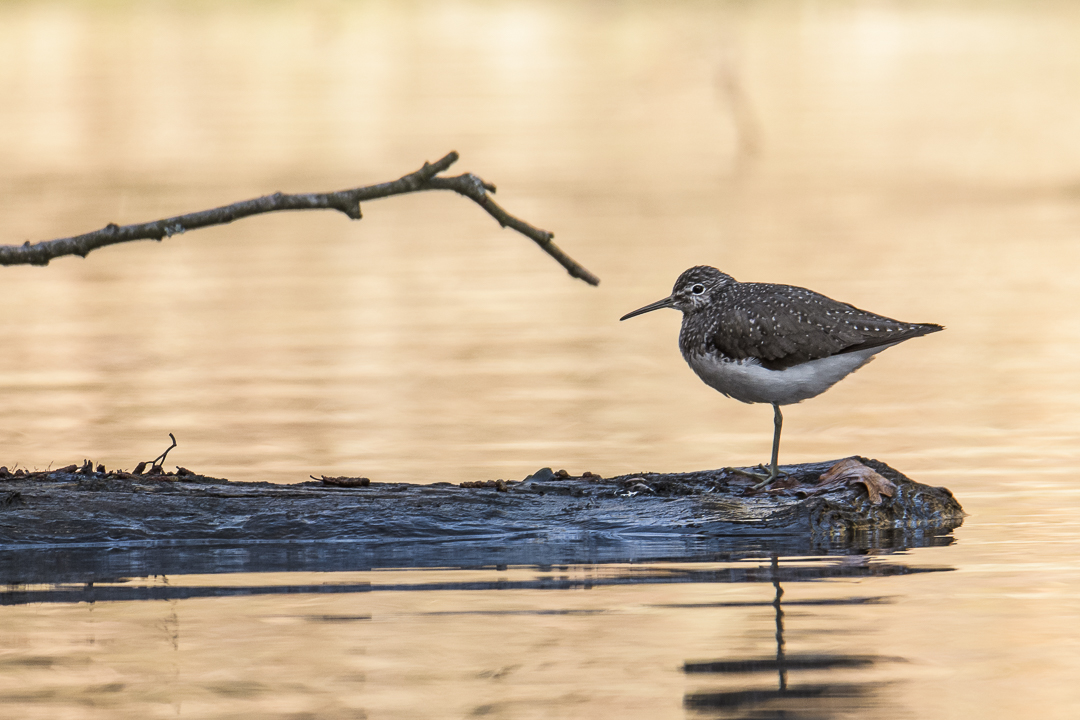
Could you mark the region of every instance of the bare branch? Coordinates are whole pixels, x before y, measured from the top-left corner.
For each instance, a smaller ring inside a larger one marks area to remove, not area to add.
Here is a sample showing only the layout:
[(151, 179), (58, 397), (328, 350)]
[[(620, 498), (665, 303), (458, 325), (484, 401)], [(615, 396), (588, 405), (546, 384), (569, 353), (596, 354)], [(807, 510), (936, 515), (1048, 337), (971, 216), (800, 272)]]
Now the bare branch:
[(535, 227), (509, 214), (489, 197), (495, 190), (495, 186), (470, 173), (452, 177), (437, 177), (459, 159), (458, 152), (451, 152), (435, 163), (425, 163), (422, 168), (394, 181), (334, 192), (297, 194), (276, 193), (216, 208), (145, 223), (121, 226), (111, 223), (100, 230), (76, 236), (20, 245), (0, 245), (0, 265), (47, 265), (52, 259), (69, 255), (85, 256), (98, 248), (125, 242), (148, 239), (157, 240), (199, 228), (229, 223), (248, 216), (278, 211), (331, 209), (339, 211), (354, 220), (361, 219), (360, 202), (397, 195), (430, 190), (451, 190), (476, 202), (504, 227), (508, 227), (531, 239), (563, 266), (571, 276), (593, 285), (600, 283), (598, 278), (571, 258), (552, 242), (553, 234)]

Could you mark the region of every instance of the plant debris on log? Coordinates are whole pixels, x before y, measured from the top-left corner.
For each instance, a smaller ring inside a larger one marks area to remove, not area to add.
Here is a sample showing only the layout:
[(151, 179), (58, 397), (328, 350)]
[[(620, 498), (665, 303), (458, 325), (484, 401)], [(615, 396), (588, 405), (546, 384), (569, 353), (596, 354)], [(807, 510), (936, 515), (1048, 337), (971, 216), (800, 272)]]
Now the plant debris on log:
[(318, 480), (325, 485), (344, 487), (365, 487), (370, 485), (370, 479), (365, 477), (329, 477), (324, 475), (317, 478), (310, 476), (313, 480)]

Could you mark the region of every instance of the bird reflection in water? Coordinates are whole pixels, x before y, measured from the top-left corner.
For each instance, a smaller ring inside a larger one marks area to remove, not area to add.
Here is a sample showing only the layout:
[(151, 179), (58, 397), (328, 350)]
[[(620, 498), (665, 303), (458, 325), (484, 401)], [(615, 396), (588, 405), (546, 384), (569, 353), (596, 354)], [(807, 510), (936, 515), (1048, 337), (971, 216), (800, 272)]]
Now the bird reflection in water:
[[(874, 697), (881, 686), (880, 682), (844, 682), (789, 684), (789, 674), (798, 671), (828, 671), (848, 669), (867, 669), (881, 662), (903, 662), (902, 658), (849, 654), (787, 654), (785, 647), (783, 599), (779, 555), (773, 553), (771, 561), (772, 583), (776, 591), (771, 605), (774, 609), (776, 650), (775, 658), (756, 657), (740, 659), (684, 663), (684, 673), (740, 676), (775, 672), (777, 677), (776, 689), (763, 687), (759, 688), (686, 694), (684, 704), (694, 716), (720, 718), (752, 718), (756, 720), (823, 720), (869, 709), (881, 705)], [(849, 599), (795, 602), (799, 605), (863, 604), (869, 602), (880, 602), (881, 598), (847, 598)]]

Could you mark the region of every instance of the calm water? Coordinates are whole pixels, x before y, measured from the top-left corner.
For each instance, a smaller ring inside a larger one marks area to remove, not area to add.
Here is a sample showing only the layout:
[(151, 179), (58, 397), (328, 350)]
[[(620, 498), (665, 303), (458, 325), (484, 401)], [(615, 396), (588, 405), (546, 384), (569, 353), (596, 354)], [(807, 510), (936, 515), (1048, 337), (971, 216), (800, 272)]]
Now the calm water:
[[(809, 461), (859, 454), (880, 458), (921, 481), (949, 485), (972, 515), (947, 546), (824, 558), (686, 554), (554, 567), (385, 568), (293, 566), (271, 570), (223, 562), (216, 572), (98, 580), (127, 590), (89, 604), (63, 572), (0, 594), (0, 699), (10, 717), (771, 717), (781, 710), (807, 717), (1075, 718), (1080, 702), (1080, 495), (1074, 480), (1080, 422), (1080, 133), (1080, 9), (1069, 3), (359, 3), (0, 4), (0, 242), (21, 243), (196, 210), (274, 191), (331, 190), (392, 179), (458, 149), (459, 167), (497, 184), (507, 210), (555, 233), (561, 246), (603, 279), (598, 289), (569, 278), (554, 262), (461, 197), (431, 194), (369, 202), (359, 223), (331, 213), (267, 216), (152, 243), (117, 246), (41, 268), (0, 268), (0, 465), (42, 468), (84, 460), (128, 468), (179, 441), (169, 460), (212, 476), (291, 483), (318, 473), (414, 482), (520, 478), (545, 465), (604, 473), (693, 469), (764, 461), (771, 435), (770, 409), (727, 401), (701, 384), (678, 357), (676, 312), (617, 323), (620, 314), (666, 295), (681, 269), (708, 262), (741, 279), (800, 284), (892, 317), (945, 324), (948, 331), (892, 350), (824, 396), (787, 411), (782, 460)], [(775, 579), (783, 591), (779, 665)], [(213, 588), (212, 592), (134, 592), (135, 588)], [(759, 694), (789, 688), (783, 706)]]

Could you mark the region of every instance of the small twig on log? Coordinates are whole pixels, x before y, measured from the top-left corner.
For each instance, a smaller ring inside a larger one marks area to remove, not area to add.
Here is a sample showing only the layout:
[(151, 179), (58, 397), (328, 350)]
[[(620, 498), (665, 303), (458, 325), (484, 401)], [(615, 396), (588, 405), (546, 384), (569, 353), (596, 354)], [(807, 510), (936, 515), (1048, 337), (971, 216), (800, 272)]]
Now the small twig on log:
[[(151, 467), (151, 472), (155, 474), (161, 474), (162, 466), (169, 452), (178, 445), (172, 432), (170, 432), (169, 434), (172, 444), (159, 456), (149, 463)], [(132, 473), (140, 476), (145, 469), (147, 464), (146, 462), (139, 462)]]
[(338, 210), (353, 220), (361, 219), (360, 202), (426, 190), (451, 190), (476, 202), (504, 227), (509, 227), (531, 239), (563, 266), (571, 276), (593, 285), (600, 283), (598, 278), (571, 258), (552, 242), (553, 234), (535, 227), (509, 214), (491, 199), (489, 193), (495, 193), (495, 186), (470, 173), (452, 177), (436, 177), (460, 158), (457, 152), (451, 152), (434, 164), (425, 163), (421, 169), (390, 182), (327, 193), (288, 194), (280, 192), (216, 208), (145, 223), (122, 226), (110, 223), (103, 229), (81, 235), (39, 242), (0, 246), (0, 265), (46, 265), (54, 258), (70, 255), (84, 256), (98, 248), (130, 241), (148, 239), (158, 240), (198, 228), (229, 223), (248, 216), (277, 211), (328, 209)]

